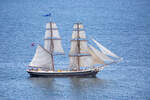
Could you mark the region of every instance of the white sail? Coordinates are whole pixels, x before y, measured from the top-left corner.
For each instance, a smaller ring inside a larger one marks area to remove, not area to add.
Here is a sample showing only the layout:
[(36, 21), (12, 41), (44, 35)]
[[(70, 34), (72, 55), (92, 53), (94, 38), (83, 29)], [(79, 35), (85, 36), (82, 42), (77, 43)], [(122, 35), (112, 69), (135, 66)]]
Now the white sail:
[(72, 41), (71, 43), (71, 47), (70, 54), (77, 54), (79, 51), (78, 50), (80, 49), (80, 52), (82, 54), (90, 54), (88, 52), (88, 48), (87, 41), (78, 41), (80, 46), (80, 48), (79, 48), (78, 49), (78, 45), (77, 41)]
[[(79, 66), (82, 67), (88, 67), (92, 65), (92, 60), (90, 55), (88, 56), (70, 56), (70, 67), (72, 68), (76, 68), (78, 66), (78, 62), (79, 64)], [(79, 62), (78, 61), (79, 58)]]
[(96, 40), (92, 39), (96, 44), (103, 53), (110, 56), (117, 58), (120, 58), (115, 54), (113, 53), (102, 45), (98, 42)]
[(77, 68), (78, 64), (78, 60), (77, 56), (75, 56), (77, 57), (73, 56), (68, 57), (70, 58), (70, 62), (69, 66), (73, 69)]
[[(53, 32), (52, 37), (53, 38), (61, 39), (60, 38), (60, 36), (58, 30), (52, 30), (52, 34)], [(51, 30), (46, 30), (45, 35), (45, 39), (47, 39), (51, 37)]]
[(91, 55), (91, 60), (92, 58), (91, 62), (92, 60), (92, 65), (99, 64), (105, 64), (103, 60), (98, 57), (97, 54), (95, 54), (93, 50), (89, 48), (88, 49), (88, 50)]
[(95, 48), (91, 45), (88, 46), (92, 49), (92, 51), (98, 56), (96, 57), (100, 57), (98, 58), (104, 61), (111, 61), (112, 63), (113, 59), (110, 58)]
[(82, 24), (81, 23), (78, 23), (74, 24), (73, 28), (76, 29), (83, 29), (84, 28)]
[[(64, 51), (61, 44), (61, 40), (52, 40), (53, 48), (53, 52), (56, 53), (64, 53)], [(47, 40), (45, 40), (44, 44), (44, 48), (50, 52), (51, 52), (51, 40), (49, 39)]]
[(54, 52), (59, 53), (64, 53), (64, 51), (61, 44), (61, 40), (53, 40), (54, 44)]
[(80, 53), (82, 53), (89, 54), (88, 50), (88, 46), (87, 41), (80, 41)]
[(80, 64), (79, 62), (80, 65), (78, 66), (83, 67), (88, 67), (92, 65), (92, 61), (91, 56), (83, 56), (79, 57)]
[(50, 52), (57, 53), (62, 53), (60, 54), (64, 53), (64, 51), (62, 47), (61, 40), (59, 33), (57, 28), (56, 23), (52, 22), (46, 24), (46, 30), (47, 28), (45, 35), (44, 48)]
[(57, 27), (56, 23), (52, 22), (50, 22), (46, 24), (46, 29), (51, 29), (49, 28), (56, 29), (57, 29)]
[(78, 31), (74, 30), (72, 34), (72, 39), (77, 39), (78, 38), (78, 34), (79, 32), (79, 36), (81, 39), (85, 39), (86, 38), (85, 31), (81, 30), (83, 31)]
[(40, 67), (46, 68), (50, 69), (50, 68), (52, 65), (52, 61), (51, 56), (48, 52), (44, 50), (45, 49), (40, 46), (38, 46), (36, 50), (36, 52), (32, 60), (29, 65), (29, 66)]
[(78, 53), (78, 50), (77, 41), (71, 41), (71, 45), (70, 52), (69, 54), (73, 55)]

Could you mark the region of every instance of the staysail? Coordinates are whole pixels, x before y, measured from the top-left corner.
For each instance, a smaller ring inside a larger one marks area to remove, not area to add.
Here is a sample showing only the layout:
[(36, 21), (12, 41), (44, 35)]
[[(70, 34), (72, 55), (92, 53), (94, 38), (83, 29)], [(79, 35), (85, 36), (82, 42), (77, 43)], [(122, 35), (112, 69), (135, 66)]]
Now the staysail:
[(92, 65), (99, 64), (105, 64), (103, 60), (92, 50), (93, 49), (89, 47), (88, 50), (92, 57)]
[(51, 56), (48, 51), (46, 51), (43, 47), (42, 48), (39, 44), (36, 50), (36, 52), (32, 60), (29, 65), (29, 66), (36, 67), (40, 67), (48, 69), (50, 69), (52, 65), (52, 61)]
[(85, 31), (83, 29), (83, 24), (79, 23), (75, 23), (73, 27), (73, 30), (71, 44), (71, 48), (69, 53), (70, 61), (70, 66), (73, 70), (74, 69), (80, 70), (80, 67), (86, 67), (91, 66), (91, 56), (88, 50), (88, 46), (86, 38)]
[(63, 50), (61, 42), (61, 38), (59, 34), (58, 29), (56, 25), (56, 23), (52, 22), (50, 22), (46, 24), (46, 29), (45, 36), (44, 41), (45, 39), (44, 44), (44, 48), (50, 52), (54, 53), (55, 54), (64, 54), (64, 50)]
[(95, 48), (91, 45), (88, 46), (92, 49), (91, 50), (95, 53), (95, 56), (96, 54), (98, 58), (104, 61), (113, 61), (113, 59), (112, 59), (106, 55), (104, 54), (100, 51)]
[[(95, 48), (91, 45), (87, 45), (89, 46), (88, 50), (90, 54), (92, 57), (92, 64), (93, 66), (97, 64), (101, 64), (103, 65), (98, 67), (97, 68), (97, 69), (101, 69), (102, 66), (103, 66), (104, 69), (104, 66), (109, 65), (113, 63), (119, 62), (119, 61), (123, 59), (121, 58), (115, 54), (111, 52), (111, 51), (107, 49), (95, 40), (93, 39), (92, 39), (98, 46), (100, 49), (101, 50), (99, 50)], [(109, 57), (110, 56), (115, 57), (116, 58), (120, 58), (117, 60), (115, 60)]]
[(117, 58), (119, 58), (119, 56), (118, 56), (109, 50), (101, 44), (95, 40), (93, 39), (92, 39), (96, 44), (102, 52), (104, 54)]

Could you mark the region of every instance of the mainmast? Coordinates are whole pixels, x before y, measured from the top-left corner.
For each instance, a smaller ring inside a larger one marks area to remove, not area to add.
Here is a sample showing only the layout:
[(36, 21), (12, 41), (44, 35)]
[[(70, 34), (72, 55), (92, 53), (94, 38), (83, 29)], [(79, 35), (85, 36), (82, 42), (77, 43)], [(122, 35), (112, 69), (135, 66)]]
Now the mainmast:
[[(50, 44), (51, 42), (50, 47), (50, 51), (52, 62), (52, 71), (54, 71), (55, 70), (54, 65), (54, 60), (53, 53), (54, 47), (53, 40), (54, 39), (50, 38)], [(53, 22), (50, 22), (50, 32), (52, 38), (53, 36), (52, 23)], [(51, 18), (51, 17), (50, 16), (50, 18)]]
[(80, 42), (79, 29), (79, 23), (77, 23), (77, 44), (78, 48), (77, 46), (78, 50), (78, 54), (77, 59), (78, 61), (77, 70), (80, 70), (80, 54), (79, 56), (80, 52)]
[(69, 54), (70, 60), (70, 67), (74, 70), (78, 70), (79, 72), (81, 66), (82, 67), (86, 67), (90, 66), (90, 61), (91, 63), (90, 57), (91, 59), (90, 55), (91, 56), (88, 51), (88, 47), (86, 38), (85, 31), (83, 29), (83, 25), (80, 23), (75, 23), (73, 27), (73, 30), (71, 44), (71, 49)]
[(59, 35), (58, 29), (56, 25), (56, 23), (55, 23), (51, 21), (50, 22), (46, 24), (46, 30), (45, 37), (44, 41), (45, 39), (44, 43), (44, 47), (51, 55), (51, 60), (50, 58), (52, 65), (51, 63), (50, 70), (54, 71), (55, 70), (54, 63), (54, 56), (57, 55), (64, 54), (64, 51), (61, 44), (61, 37)]

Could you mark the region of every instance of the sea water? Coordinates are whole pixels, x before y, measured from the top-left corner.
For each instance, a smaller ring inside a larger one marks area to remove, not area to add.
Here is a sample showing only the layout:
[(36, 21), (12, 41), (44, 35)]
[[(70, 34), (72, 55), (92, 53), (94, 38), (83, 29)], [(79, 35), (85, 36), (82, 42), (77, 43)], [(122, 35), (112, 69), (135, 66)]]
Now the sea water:
[[(150, 100), (150, 1), (146, 0), (0, 0), (0, 100)], [(72, 33), (72, 27), (74, 23), (79, 22), (83, 23), (85, 27), (84, 28), (87, 34), (88, 42), (97, 48), (95, 44), (90, 40), (93, 38), (118, 55), (124, 59), (120, 63), (111, 65), (107, 67), (102, 71), (98, 73), (96, 78), (70, 78), (72, 77), (64, 78), (30, 78), (26, 70), (27, 66), (31, 60), (34, 55), (37, 46), (31, 46), (32, 43), (39, 43), (43, 46), (43, 40), (45, 32), (45, 24), (49, 21), (48, 17), (41, 16), (49, 13), (53, 14), (52, 15), (52, 20), (55, 21), (59, 29), (60, 35), (62, 38), (62, 44), (64, 48), (66, 56), (59, 56), (55, 57), (55, 63), (57, 69), (62, 68), (67, 68), (69, 64), (68, 54), (70, 47), (70, 41)]]

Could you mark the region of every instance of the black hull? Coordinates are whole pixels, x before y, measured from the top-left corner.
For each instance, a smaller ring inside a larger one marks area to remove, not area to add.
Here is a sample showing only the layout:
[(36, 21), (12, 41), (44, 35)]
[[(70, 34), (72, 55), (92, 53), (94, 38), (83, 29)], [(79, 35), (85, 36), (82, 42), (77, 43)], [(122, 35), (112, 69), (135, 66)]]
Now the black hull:
[(99, 71), (93, 70), (89, 70), (91, 71), (85, 71), (71, 72), (39, 72), (27, 71), (30, 75), (32, 77), (95, 77), (96, 75)]

